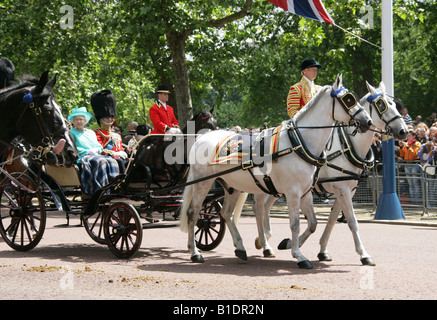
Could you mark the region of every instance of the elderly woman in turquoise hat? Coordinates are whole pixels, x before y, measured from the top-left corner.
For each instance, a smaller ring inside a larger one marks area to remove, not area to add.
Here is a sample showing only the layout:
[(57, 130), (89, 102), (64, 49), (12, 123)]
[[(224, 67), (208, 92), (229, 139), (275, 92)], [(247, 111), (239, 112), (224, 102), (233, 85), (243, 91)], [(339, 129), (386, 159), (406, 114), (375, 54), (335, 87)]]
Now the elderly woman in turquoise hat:
[(81, 165), (81, 175), (80, 175), (83, 191), (86, 195), (91, 195), (100, 188), (106, 185), (120, 173), (116, 160), (110, 157), (100, 155), (103, 150), (102, 145), (98, 142), (96, 134), (93, 130), (85, 128), (86, 125), (92, 117), (91, 113), (88, 112), (85, 107), (73, 108), (72, 113), (68, 116), (68, 120), (73, 123), (74, 127), (70, 131), (75, 141), (79, 154), (79, 158), (77, 163)]
[(98, 143), (95, 132), (93, 130), (87, 129), (85, 127), (92, 117), (91, 113), (87, 112), (86, 107), (80, 107), (78, 108), (74, 108), (72, 112), (68, 117), (68, 120), (73, 123), (74, 127), (70, 131), (76, 143), (77, 148), (80, 156), (77, 162), (81, 163), (81, 158), (87, 155), (92, 155), (96, 156), (102, 153), (103, 149), (100, 143)]

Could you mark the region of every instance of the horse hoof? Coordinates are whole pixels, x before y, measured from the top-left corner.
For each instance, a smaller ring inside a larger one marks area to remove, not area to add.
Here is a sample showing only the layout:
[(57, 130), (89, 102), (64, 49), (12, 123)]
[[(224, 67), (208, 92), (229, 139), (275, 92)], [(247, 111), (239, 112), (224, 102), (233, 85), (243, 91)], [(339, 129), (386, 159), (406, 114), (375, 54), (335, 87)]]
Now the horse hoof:
[(313, 267), (311, 263), (307, 260), (304, 260), (297, 263), (297, 264), (300, 269), (312, 269)]
[(364, 257), (366, 258), (361, 258), (361, 261), (362, 265), (371, 266), (376, 266), (376, 264), (371, 257)]
[(205, 260), (204, 259), (202, 256), (203, 255), (197, 254), (199, 255), (195, 255), (191, 257), (192, 262), (197, 263), (204, 263)]
[(234, 250), (236, 256), (241, 259), (245, 261), (247, 261), (247, 256), (246, 251), (236, 249), (235, 252)]
[(280, 243), (277, 248), (279, 249), (277, 250), (283, 250), (290, 249), (291, 247), (291, 239), (287, 238), (285, 239), (283, 239)]
[(274, 254), (273, 250), (269, 249), (267, 249), (263, 251), (263, 256), (266, 258), (272, 258), (276, 257), (275, 252)]
[(317, 256), (320, 262), (321, 261), (332, 261), (332, 260), (328, 253), (319, 253)]
[(261, 248), (262, 250), (262, 247), (259, 240), (259, 238), (258, 236), (255, 240), (255, 245), (256, 249), (260, 250)]

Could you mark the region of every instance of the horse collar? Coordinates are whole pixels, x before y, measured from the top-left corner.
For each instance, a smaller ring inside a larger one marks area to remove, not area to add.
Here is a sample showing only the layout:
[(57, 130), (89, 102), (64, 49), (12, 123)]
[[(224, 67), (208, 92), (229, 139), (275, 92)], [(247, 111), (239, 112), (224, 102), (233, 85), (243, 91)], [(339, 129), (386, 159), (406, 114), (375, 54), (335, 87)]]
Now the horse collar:
[(321, 156), (316, 156), (311, 153), (305, 143), (296, 125), (292, 119), (287, 125), (289, 138), (294, 152), (295, 150), (299, 157), (305, 161), (317, 167), (322, 167), (327, 161), (325, 150), (323, 150)]
[(374, 153), (371, 147), (365, 158), (361, 158), (356, 152), (350, 139), (347, 133), (344, 128), (340, 126), (338, 129), (338, 134), (341, 145), (343, 149), (340, 154), (344, 153), (347, 159), (355, 166), (361, 169), (368, 168), (372, 168), (374, 164)]

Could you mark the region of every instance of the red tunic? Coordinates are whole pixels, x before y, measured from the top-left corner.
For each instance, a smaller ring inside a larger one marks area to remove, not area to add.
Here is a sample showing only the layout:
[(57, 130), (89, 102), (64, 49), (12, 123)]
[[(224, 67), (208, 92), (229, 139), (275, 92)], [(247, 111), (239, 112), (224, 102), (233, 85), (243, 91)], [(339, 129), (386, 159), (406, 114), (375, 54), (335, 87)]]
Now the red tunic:
[(171, 106), (167, 105), (167, 109), (162, 105), (157, 103), (152, 106), (149, 111), (149, 116), (154, 128), (153, 129), (152, 134), (164, 134), (168, 126), (169, 127), (179, 127), (179, 124), (174, 114), (174, 110)]
[(110, 153), (105, 151), (105, 150), (109, 150), (114, 152), (123, 151), (124, 151), (124, 149), (122, 145), (122, 139), (120, 134), (113, 132), (97, 129), (98, 130), (94, 130), (96, 134), (98, 142), (102, 145), (104, 149), (102, 153), (103, 155), (107, 154), (111, 154)]

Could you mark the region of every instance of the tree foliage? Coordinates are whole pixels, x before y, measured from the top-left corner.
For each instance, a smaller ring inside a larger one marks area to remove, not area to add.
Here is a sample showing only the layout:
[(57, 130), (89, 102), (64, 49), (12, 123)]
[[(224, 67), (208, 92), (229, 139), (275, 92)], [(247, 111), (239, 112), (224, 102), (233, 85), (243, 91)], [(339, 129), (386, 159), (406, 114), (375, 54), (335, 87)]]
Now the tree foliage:
[[(89, 99), (93, 92), (102, 89), (112, 89), (117, 99), (118, 123), (126, 128), (128, 121), (149, 122), (148, 111), (155, 98), (152, 90), (162, 82), (173, 86), (170, 104), (176, 107), (181, 118), (186, 119), (193, 110), (213, 108), (220, 127), (247, 126), (275, 125), (287, 118), (285, 100), (290, 86), (300, 79), (299, 65), (305, 57), (315, 57), (323, 66), (316, 81), (320, 85), (332, 83), (339, 72), (343, 74), (345, 86), (361, 95), (366, 92), (365, 81), (377, 85), (381, 79), (381, 50), (334, 26), (293, 15), (276, 7), (266, 0), (147, 0), (71, 0), (67, 2), (56, 0), (3, 0), (0, 5), (0, 56), (7, 56), (15, 63), (17, 75), (30, 74), (37, 76), (47, 69), (61, 73), (55, 94), (66, 115), (76, 106), (85, 106), (90, 110)], [(433, 1), (407, 0), (394, 0), (394, 43), (395, 95), (401, 98), (413, 116), (421, 114), (425, 117), (434, 111), (437, 102), (435, 77), (437, 46), (434, 40), (437, 34), (437, 9)], [(324, 0), (323, 3), (339, 26), (381, 47), (381, 0)], [(72, 9), (72, 19), (68, 20), (66, 8)]]

